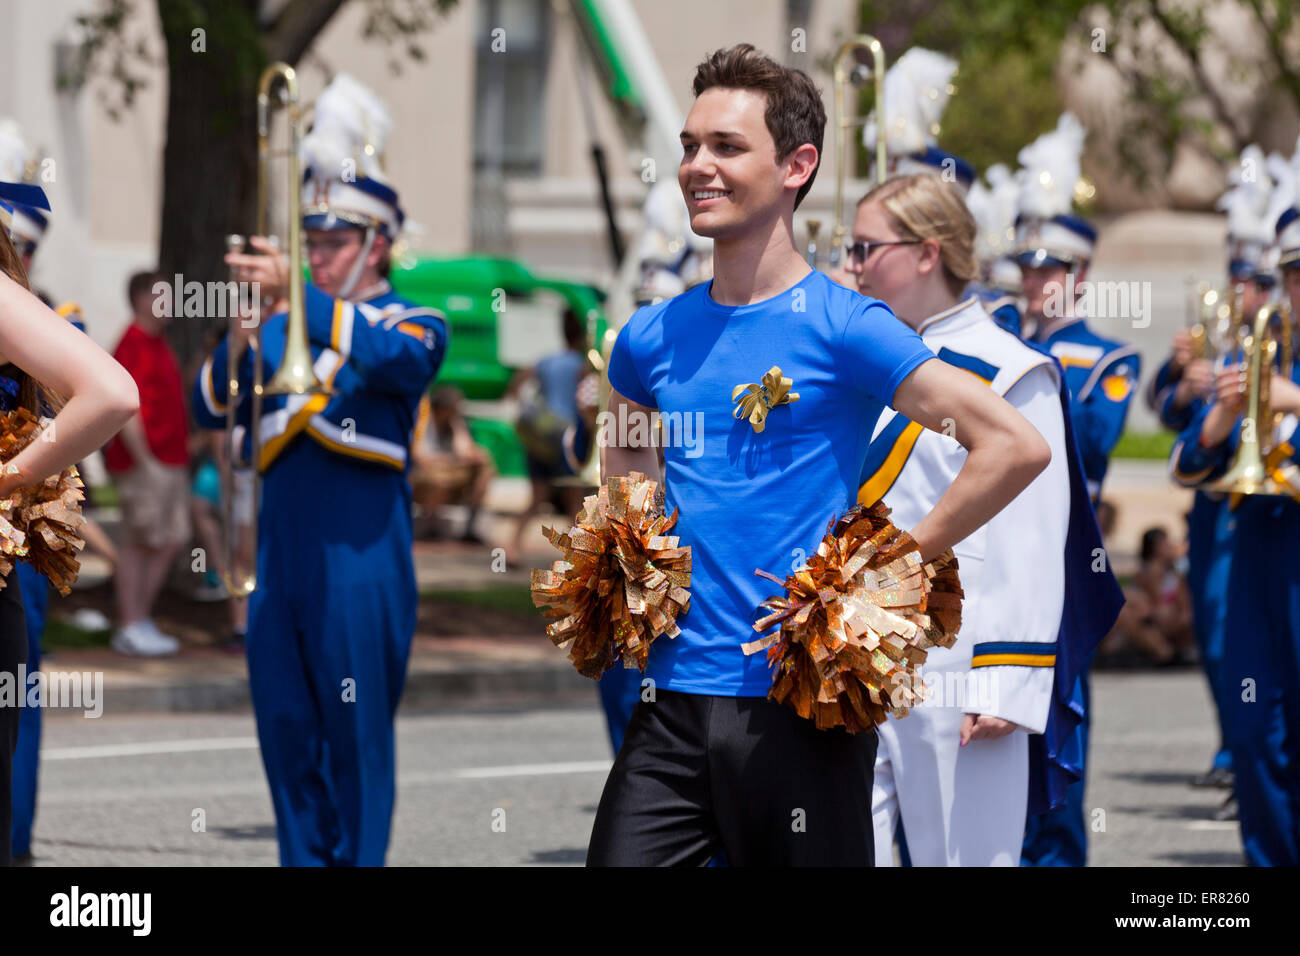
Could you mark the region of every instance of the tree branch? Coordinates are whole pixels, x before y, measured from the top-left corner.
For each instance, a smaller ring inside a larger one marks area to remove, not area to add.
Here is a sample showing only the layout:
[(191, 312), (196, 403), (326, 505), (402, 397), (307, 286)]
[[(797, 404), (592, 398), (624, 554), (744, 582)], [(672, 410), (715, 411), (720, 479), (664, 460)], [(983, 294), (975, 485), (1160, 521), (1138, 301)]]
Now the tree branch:
[(1239, 150), (1247, 144), (1249, 130), (1243, 132), (1239, 129), (1234, 116), (1222, 99), (1217, 89), (1212, 85), (1201, 61), (1199, 51), (1194, 44), (1184, 44), (1177, 29), (1166, 14), (1160, 9), (1158, 0), (1149, 0), (1147, 5), (1154, 20), (1188, 60), (1199, 87), (1209, 102), (1219, 122), (1228, 128), (1234, 140), (1234, 150)]
[(1273, 64), (1279, 73), (1278, 80), (1290, 95), (1297, 108), (1300, 109), (1300, 74), (1290, 69), (1287, 63), (1287, 55), (1283, 45), (1285, 39), (1284, 31), (1279, 24), (1269, 24), (1265, 17), (1260, 0), (1250, 0), (1249, 4), (1253, 10), (1265, 36)]

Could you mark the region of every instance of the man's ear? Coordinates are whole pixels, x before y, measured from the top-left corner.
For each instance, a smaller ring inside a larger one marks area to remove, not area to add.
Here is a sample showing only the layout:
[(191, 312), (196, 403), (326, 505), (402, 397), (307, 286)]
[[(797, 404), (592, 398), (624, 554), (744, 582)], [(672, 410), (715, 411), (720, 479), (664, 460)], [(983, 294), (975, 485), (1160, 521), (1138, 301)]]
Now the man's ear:
[(784, 183), (785, 187), (798, 189), (811, 177), (818, 167), (819, 157), (819, 152), (815, 146), (807, 142), (799, 146), (788, 155), (784, 161), (790, 167)]

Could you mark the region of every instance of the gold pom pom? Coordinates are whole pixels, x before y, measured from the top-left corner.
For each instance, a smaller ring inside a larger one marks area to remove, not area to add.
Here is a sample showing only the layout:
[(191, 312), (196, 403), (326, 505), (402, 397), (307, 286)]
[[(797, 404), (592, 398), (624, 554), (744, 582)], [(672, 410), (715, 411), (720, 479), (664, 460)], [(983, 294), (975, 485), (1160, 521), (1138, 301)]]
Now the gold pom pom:
[[(20, 488), (0, 503), (0, 588), (4, 587), (15, 558), (27, 561), (48, 578), (61, 594), (67, 595), (79, 572), (78, 553), (85, 543), (78, 533), (84, 521), (80, 505), (84, 498), (84, 486), (74, 465), (34, 485)], [(0, 414), (0, 461), (7, 462), (40, 435), (40, 425), (28, 410), (21, 408)], [(17, 472), (13, 465), (6, 465), (6, 473)]]
[(762, 571), (754, 572), (786, 587), (786, 596), (770, 598), (760, 606), (772, 612), (752, 626), (761, 633), (780, 623), (778, 633), (742, 646), (747, 655), (766, 649), (775, 670), (769, 699), (792, 707), (800, 716), (814, 720), (819, 730), (842, 726), (850, 732), (863, 732), (884, 721), (887, 715), (904, 716), (925, 694), (917, 669), (925, 660), (927, 647), (953, 645), (960, 625), (962, 591), (952, 550), (923, 565), (915, 541), (888, 520), (889, 509), (879, 502), (867, 510), (857, 505), (835, 522), (806, 566), (784, 580)]
[(547, 570), (533, 570), (531, 580), (533, 601), (547, 617), (560, 619), (547, 627), (547, 634), (559, 648), (569, 648), (569, 657), (580, 674), (595, 679), (620, 660), (626, 667), (644, 670), (651, 642), (662, 634), (671, 638), (680, 633), (675, 618), (689, 610), (691, 560), (690, 547), (679, 547), (679, 539), (666, 533), (676, 524), (677, 512), (665, 517), (662, 496), (657, 484), (636, 471), (625, 477), (614, 477), (593, 496), (587, 497), (572, 529), (562, 533), (546, 527), (547, 537), (564, 555)]

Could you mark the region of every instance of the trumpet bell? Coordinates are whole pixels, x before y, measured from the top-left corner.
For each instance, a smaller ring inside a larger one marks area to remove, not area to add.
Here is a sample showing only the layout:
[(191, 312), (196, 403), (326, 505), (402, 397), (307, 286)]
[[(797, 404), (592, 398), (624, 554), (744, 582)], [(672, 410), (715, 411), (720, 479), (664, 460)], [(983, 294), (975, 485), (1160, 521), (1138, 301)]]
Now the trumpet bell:
[(1204, 486), (1205, 491), (1241, 495), (1288, 496), (1293, 494), (1293, 490), (1275, 479), (1260, 456), (1247, 454), (1241, 456), (1229, 471), (1219, 479)]
[(282, 362), (272, 378), (263, 388), (263, 395), (286, 395), (293, 394), (324, 395), (331, 394), (332, 390), (320, 381), (315, 372), (308, 345), (300, 336), (290, 336), (286, 344), (286, 350)]

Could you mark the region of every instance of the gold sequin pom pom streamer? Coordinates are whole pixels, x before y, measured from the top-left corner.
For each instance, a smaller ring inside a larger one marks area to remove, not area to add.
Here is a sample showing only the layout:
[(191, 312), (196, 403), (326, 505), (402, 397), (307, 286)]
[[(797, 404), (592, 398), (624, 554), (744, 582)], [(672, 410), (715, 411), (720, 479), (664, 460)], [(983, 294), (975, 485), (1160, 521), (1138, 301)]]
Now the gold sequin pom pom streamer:
[(594, 495), (586, 498), (573, 528), (565, 532), (544, 528), (547, 537), (564, 555), (547, 570), (534, 570), (531, 577), (532, 599), (546, 617), (558, 619), (547, 627), (547, 634), (560, 649), (568, 649), (570, 659), (580, 674), (595, 679), (620, 660), (626, 667), (644, 670), (650, 645), (659, 635), (677, 636), (676, 618), (690, 609), (691, 548), (679, 546), (679, 538), (666, 533), (676, 524), (677, 512), (665, 517), (662, 496), (657, 484), (636, 471), (625, 477), (614, 477)]
[[(67, 595), (79, 572), (78, 552), (85, 546), (79, 534), (84, 518), (81, 512), (84, 485), (75, 467), (69, 468), (34, 485), (20, 488), (0, 502), (0, 588), (4, 587), (15, 559), (26, 561), (47, 577), (62, 595)], [(0, 414), (0, 461), (8, 462), (40, 434), (41, 426), (28, 410), (21, 408)]]
[(917, 672), (931, 646), (952, 646), (960, 626), (962, 591), (952, 550), (923, 565), (914, 539), (888, 521), (889, 509), (879, 502), (868, 509), (856, 505), (834, 523), (805, 567), (783, 580), (760, 570), (755, 573), (786, 587), (785, 597), (771, 597), (760, 606), (771, 612), (752, 626), (761, 634), (779, 623), (779, 632), (742, 646), (747, 655), (766, 649), (775, 672), (769, 698), (790, 707), (822, 729), (844, 726), (850, 733), (863, 732), (884, 721), (887, 715), (904, 716), (923, 698), (925, 689)]

